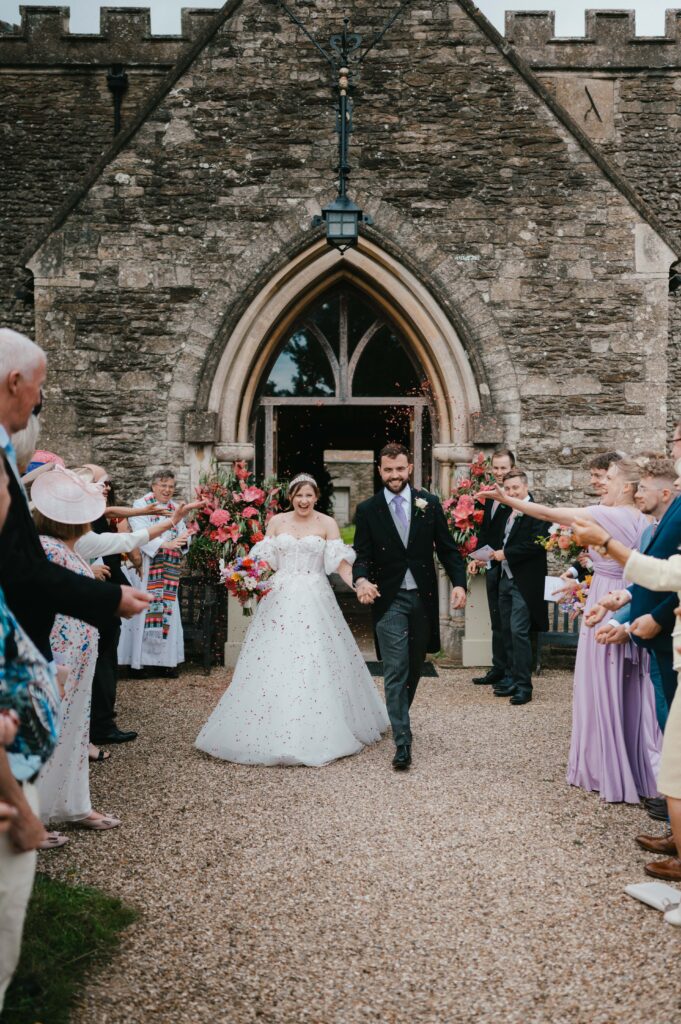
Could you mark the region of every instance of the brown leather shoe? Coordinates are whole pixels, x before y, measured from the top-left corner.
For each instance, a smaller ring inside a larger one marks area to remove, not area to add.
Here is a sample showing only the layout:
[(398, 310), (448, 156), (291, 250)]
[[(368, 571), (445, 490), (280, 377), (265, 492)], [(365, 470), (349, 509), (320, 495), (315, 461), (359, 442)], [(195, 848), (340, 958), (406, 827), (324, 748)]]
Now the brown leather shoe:
[(644, 870), (649, 876), (667, 881), (681, 881), (681, 859), (674, 856), (661, 860), (649, 863), (644, 866)]
[(671, 833), (663, 836), (656, 836), (640, 835), (635, 837), (636, 843), (644, 850), (657, 854), (676, 857), (677, 853), (677, 849), (676, 844)]

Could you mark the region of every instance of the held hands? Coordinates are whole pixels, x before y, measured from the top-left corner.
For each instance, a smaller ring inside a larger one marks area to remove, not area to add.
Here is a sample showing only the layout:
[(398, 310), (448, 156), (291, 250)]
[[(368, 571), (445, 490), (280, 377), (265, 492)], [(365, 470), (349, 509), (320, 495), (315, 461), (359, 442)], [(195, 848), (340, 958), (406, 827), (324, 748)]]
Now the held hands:
[(467, 594), (465, 588), (459, 586), (453, 588), (451, 598), (451, 606), (452, 610), (455, 610), (464, 608), (466, 604)]
[(364, 605), (373, 604), (376, 599), (381, 596), (377, 586), (366, 579), (362, 579), (357, 581), (355, 588), (356, 594), (359, 602)]
[(572, 528), (573, 533), (578, 544), (585, 546), (596, 546), (601, 545), (608, 539), (609, 535), (603, 528), (591, 520), (577, 517), (574, 521)]
[(611, 592), (601, 599), (601, 603), (606, 610), (615, 611), (623, 607), (631, 601), (631, 592), (625, 589), (622, 589)]

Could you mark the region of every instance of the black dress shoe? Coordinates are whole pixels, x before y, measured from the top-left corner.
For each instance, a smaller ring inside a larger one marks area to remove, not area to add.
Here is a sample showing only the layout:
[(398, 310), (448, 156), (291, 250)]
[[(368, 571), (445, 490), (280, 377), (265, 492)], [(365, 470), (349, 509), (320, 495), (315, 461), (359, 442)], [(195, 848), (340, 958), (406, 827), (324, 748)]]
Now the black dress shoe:
[(512, 682), (506, 682), (494, 687), (493, 692), (495, 696), (502, 697), (511, 697), (516, 691), (516, 685)]
[(492, 685), (502, 681), (503, 675), (499, 672), (495, 670), (490, 670), (486, 675), (472, 678), (472, 682), (476, 685)]
[(509, 703), (512, 705), (520, 705), (528, 703), (532, 700), (532, 691), (530, 690), (516, 689), (514, 693), (511, 695)]
[(407, 770), (411, 764), (411, 749), (409, 744), (401, 744), (396, 747), (396, 751), (392, 761), (392, 767), (396, 770)]
[(663, 797), (658, 798), (643, 798), (643, 803), (647, 813), (653, 820), (668, 821), (668, 815), (667, 800)]
[(121, 743), (128, 742), (136, 739), (139, 734), (135, 731), (124, 731), (115, 727), (107, 733), (95, 738), (91, 738), (92, 743), (98, 745), (102, 744)]

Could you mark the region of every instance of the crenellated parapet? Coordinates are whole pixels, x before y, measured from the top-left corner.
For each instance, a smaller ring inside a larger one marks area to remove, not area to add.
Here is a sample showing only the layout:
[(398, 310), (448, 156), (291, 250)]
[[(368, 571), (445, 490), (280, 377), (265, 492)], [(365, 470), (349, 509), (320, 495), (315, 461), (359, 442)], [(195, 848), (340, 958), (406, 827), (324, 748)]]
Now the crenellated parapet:
[(100, 15), (100, 32), (96, 34), (70, 33), (70, 10), (68, 6), (21, 6), (21, 26), (0, 25), (0, 66), (91, 64), (111, 63), (165, 65), (173, 65), (188, 43), (196, 39), (216, 14), (215, 9), (182, 9), (182, 35), (169, 36), (152, 35), (149, 8), (130, 8), (102, 7)]
[(553, 11), (506, 12), (505, 35), (531, 66), (537, 69), (649, 69), (665, 69), (681, 67), (681, 10), (666, 10), (665, 36), (637, 36), (635, 30), (635, 12), (630, 10), (586, 10), (586, 37), (555, 37), (555, 15)]

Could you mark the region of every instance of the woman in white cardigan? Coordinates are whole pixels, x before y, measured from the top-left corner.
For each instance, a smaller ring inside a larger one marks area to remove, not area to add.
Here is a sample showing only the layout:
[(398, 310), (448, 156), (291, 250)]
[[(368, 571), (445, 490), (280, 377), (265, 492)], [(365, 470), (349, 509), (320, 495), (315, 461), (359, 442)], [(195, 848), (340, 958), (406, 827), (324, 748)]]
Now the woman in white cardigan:
[[(665, 877), (666, 868), (676, 877), (681, 869), (681, 697), (678, 689), (671, 706), (665, 729), (659, 775), (657, 781), (659, 791), (666, 796), (672, 835), (655, 843), (655, 852), (671, 854), (668, 858), (646, 866), (646, 872), (656, 877)], [(576, 520), (573, 529), (579, 544), (605, 546), (607, 555), (623, 565), (626, 579), (649, 590), (663, 592), (677, 590), (681, 601), (681, 553), (664, 560), (642, 554), (609, 537), (601, 527), (587, 520)], [(674, 630), (674, 668), (681, 673), (681, 619), (678, 608)], [(681, 925), (681, 906), (664, 915), (669, 923)]]

